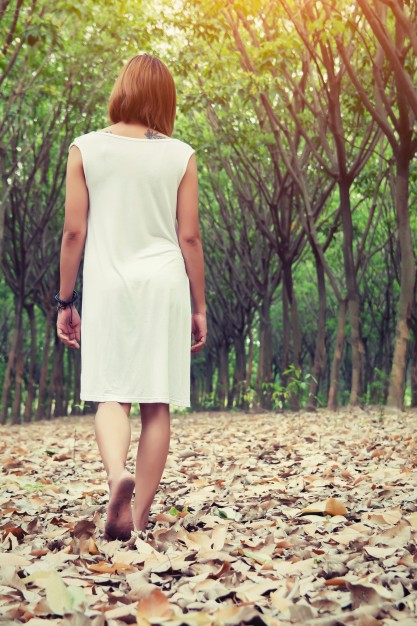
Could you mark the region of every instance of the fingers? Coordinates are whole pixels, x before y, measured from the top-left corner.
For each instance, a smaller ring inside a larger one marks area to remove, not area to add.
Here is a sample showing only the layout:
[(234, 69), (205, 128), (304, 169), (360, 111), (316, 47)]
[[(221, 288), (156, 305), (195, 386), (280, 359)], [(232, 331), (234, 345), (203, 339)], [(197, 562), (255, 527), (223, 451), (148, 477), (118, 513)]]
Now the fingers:
[(68, 333), (64, 332), (61, 328), (57, 328), (57, 335), (60, 340), (66, 345), (73, 348), (79, 348), (80, 346), (77, 340), (80, 337), (75, 336), (74, 338), (75, 333), (74, 332)]
[(58, 339), (71, 348), (80, 348), (79, 340), (80, 341), (81, 320), (77, 311), (74, 307), (71, 311), (68, 309), (64, 309), (58, 312), (56, 328)]
[(191, 352), (194, 353), (200, 352), (204, 347), (206, 343), (206, 338), (205, 336), (201, 336), (198, 341), (194, 343), (191, 347)]
[(77, 340), (75, 339), (69, 339), (69, 337), (65, 335), (61, 334), (62, 335), (58, 334), (59, 339), (66, 345), (69, 347), (74, 348), (80, 348), (80, 346)]
[(78, 322), (72, 324), (68, 320), (67, 328), (69, 331), (69, 337), (76, 340), (80, 341), (81, 337), (80, 328), (80, 323)]

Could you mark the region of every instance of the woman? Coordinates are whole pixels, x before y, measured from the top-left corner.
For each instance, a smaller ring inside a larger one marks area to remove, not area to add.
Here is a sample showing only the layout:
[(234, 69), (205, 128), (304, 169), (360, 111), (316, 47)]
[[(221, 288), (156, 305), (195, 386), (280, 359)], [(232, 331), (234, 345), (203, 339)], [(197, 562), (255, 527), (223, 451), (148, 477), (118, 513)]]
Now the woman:
[[(190, 354), (203, 350), (207, 337), (203, 255), (198, 216), (198, 177), (194, 150), (186, 143), (172, 137), (176, 111), (176, 92), (173, 78), (164, 63), (156, 57), (145, 54), (135, 56), (125, 64), (113, 87), (108, 103), (109, 127), (76, 137), (69, 147), (66, 177), (66, 199), (60, 263), (60, 290), (56, 295), (58, 315), (57, 336), (70, 348), (81, 348), (81, 400), (98, 401), (95, 423), (96, 438), (107, 476), (110, 493), (104, 537), (108, 539), (128, 539), (132, 530), (145, 530), (149, 512), (165, 466), (170, 440), (170, 403), (183, 407), (190, 407)], [(125, 467), (131, 436), (129, 417), (132, 402), (139, 402), (142, 427), (137, 452), (135, 478)], [(79, 295), (74, 289), (84, 245), (82, 321), (73, 304)], [(132, 513), (131, 502), (133, 490), (135, 494)]]

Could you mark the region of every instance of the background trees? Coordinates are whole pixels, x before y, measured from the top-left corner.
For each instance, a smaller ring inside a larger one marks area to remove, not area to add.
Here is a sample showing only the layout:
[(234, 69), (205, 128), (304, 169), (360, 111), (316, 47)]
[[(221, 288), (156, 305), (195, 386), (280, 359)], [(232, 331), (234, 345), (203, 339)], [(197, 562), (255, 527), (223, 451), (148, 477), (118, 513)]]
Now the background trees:
[(123, 60), (142, 51), (159, 55), (172, 70), (177, 82), (179, 111), (174, 135), (194, 145), (199, 163), (200, 215), (205, 248), (209, 334), (207, 349), (192, 360), (193, 407), (276, 409), (327, 406), (333, 410), (341, 403), (385, 403), (394, 408), (417, 402), (416, 242), (415, 173), (417, 97), (415, 87), (417, 39), (415, 4), (396, 0), (309, 2), (305, 0), (206, 2), (193, 0), (176, 7), (162, 1), (147, 13), (138, 2), (88, 3), (81, 8), (35, 1), (3, 3), (0, 21), (4, 56), (0, 67), (1, 97), (0, 154), (1, 180), (0, 240), (3, 274), (0, 286), (2, 347), (0, 369), (2, 385), (2, 418), (17, 421), (92, 409), (79, 402), (79, 353), (57, 344), (51, 298), (57, 287), (67, 146), (74, 136), (106, 124), (106, 97)]

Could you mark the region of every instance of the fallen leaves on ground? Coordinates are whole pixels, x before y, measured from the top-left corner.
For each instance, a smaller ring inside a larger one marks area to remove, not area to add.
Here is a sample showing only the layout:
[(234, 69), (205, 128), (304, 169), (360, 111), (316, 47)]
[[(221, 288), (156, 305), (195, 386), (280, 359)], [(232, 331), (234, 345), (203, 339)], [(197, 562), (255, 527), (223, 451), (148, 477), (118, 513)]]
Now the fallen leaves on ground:
[[(180, 625), (201, 626), (247, 624), (278, 626), (289, 624), (324, 626), (356, 625), (361, 626), (415, 626), (417, 611), (416, 410), (393, 416), (383, 415), (383, 409), (374, 408), (366, 410), (285, 414), (203, 413), (184, 415), (173, 413), (170, 453), (146, 531), (134, 532), (127, 542), (102, 539), (108, 495), (106, 476), (94, 437), (94, 416), (70, 417), (24, 425), (1, 427), (0, 623), (61, 626)], [(140, 427), (139, 415), (131, 418), (132, 438), (128, 467), (133, 472)]]

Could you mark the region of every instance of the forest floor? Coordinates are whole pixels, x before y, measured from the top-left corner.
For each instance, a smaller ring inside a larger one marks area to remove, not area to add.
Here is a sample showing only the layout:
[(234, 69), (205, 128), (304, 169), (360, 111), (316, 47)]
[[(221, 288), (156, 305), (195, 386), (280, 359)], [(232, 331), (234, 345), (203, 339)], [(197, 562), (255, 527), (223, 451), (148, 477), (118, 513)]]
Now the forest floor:
[[(393, 416), (375, 407), (353, 411), (271, 414), (217, 413), (171, 414), (172, 430), (170, 453), (146, 531), (135, 531), (127, 542), (102, 539), (108, 496), (106, 477), (94, 436), (94, 416), (68, 417), (20, 426), (0, 426), (2, 461), (0, 480), (0, 624), (52, 624), (74, 626), (120, 626), (124, 624), (180, 626), (232, 625), (241, 624), (339, 626), (350, 623), (359, 626), (417, 625), (417, 410)], [(133, 438), (127, 467), (133, 472), (141, 421), (137, 414), (131, 418)]]

